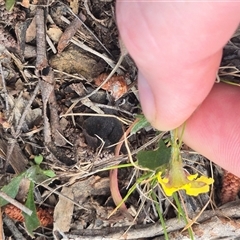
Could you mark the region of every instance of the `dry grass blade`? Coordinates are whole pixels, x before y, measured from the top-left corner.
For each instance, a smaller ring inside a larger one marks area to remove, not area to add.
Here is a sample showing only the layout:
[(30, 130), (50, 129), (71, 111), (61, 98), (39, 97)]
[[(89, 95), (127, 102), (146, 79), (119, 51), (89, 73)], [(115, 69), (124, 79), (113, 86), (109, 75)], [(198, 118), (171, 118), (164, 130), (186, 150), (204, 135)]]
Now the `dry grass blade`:
[(130, 121), (129, 121), (120, 117), (115, 116), (117, 115), (106, 114), (102, 114), (86, 113), (67, 113), (69, 114), (64, 114), (59, 117), (75, 116), (94, 116), (109, 117), (113, 117), (117, 119), (123, 123), (124, 124), (128, 125), (132, 122)]
[(111, 56), (111, 54), (108, 50), (98, 38), (86, 25), (84, 22), (83, 23), (82, 20), (74, 13), (73, 12), (68, 6), (66, 6), (70, 13), (72, 14), (81, 21), (84, 27), (85, 27), (89, 32), (98, 42), (109, 55)]

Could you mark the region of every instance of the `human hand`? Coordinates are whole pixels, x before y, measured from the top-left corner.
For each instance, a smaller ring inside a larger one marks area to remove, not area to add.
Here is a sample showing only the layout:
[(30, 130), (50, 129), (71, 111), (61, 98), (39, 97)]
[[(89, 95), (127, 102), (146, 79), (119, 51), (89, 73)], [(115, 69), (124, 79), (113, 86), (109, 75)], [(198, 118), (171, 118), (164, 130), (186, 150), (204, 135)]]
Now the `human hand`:
[(186, 144), (227, 170), (240, 177), (240, 108), (238, 102), (240, 98), (240, 88), (224, 84), (214, 84), (222, 53), (222, 49), (237, 27), (240, 20), (240, 3), (226, 3), (214, 2), (202, 3), (144, 2), (131, 2), (118, 0), (117, 5), (117, 21), (121, 37), (139, 69), (138, 84), (141, 103), (144, 113), (153, 126), (161, 130), (168, 130), (178, 127), (186, 121), (186, 126), (183, 139)]

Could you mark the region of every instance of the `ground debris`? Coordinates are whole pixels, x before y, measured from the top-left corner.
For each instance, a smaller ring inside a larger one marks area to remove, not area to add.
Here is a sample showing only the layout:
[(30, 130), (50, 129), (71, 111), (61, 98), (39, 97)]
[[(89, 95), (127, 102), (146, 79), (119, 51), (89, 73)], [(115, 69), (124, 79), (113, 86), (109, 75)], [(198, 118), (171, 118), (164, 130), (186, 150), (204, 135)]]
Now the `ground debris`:
[[(56, 175), (51, 181), (37, 185), (34, 190), (34, 198), (42, 225), (35, 233), (36, 239), (112, 239), (163, 239), (164, 230), (159, 223), (159, 216), (153, 202), (149, 197), (147, 185), (138, 183), (136, 190), (126, 201), (127, 210), (133, 209), (132, 217), (136, 220), (131, 221), (118, 212), (109, 217), (115, 208), (109, 187), (109, 173), (106, 169), (122, 163), (129, 163), (129, 157), (124, 146), (119, 157), (113, 151), (126, 130), (141, 112), (136, 82), (137, 76), (137, 67), (120, 43), (115, 20), (115, 0), (82, 0), (38, 1), (17, 3), (11, 13), (5, 10), (5, 1), (0, 0), (0, 145), (0, 179), (8, 179), (1, 184), (7, 184), (11, 179), (31, 166), (35, 156), (42, 155), (44, 160), (41, 164), (42, 169), (51, 169)], [(229, 182), (234, 181), (234, 198), (228, 198), (232, 203), (222, 208), (210, 210), (210, 203), (199, 217), (198, 215), (205, 205), (211, 200), (215, 206), (220, 205), (222, 170), (213, 165), (213, 172), (216, 178), (211, 199), (208, 194), (193, 198), (182, 196), (182, 201), (188, 213), (189, 222), (197, 217), (196, 223), (192, 224), (196, 240), (222, 237), (239, 235), (239, 202), (234, 200), (239, 191), (238, 180), (231, 176)], [(186, 231), (180, 232), (187, 224), (177, 218), (176, 210), (168, 201), (156, 182), (154, 189), (167, 226), (170, 239), (189, 239)], [(239, 84), (239, 58), (240, 36), (237, 32), (233, 39), (225, 48), (219, 78), (225, 78)], [(150, 127), (130, 136), (126, 141), (132, 154), (132, 160), (136, 162), (136, 154), (143, 149), (154, 150), (159, 140), (158, 131)], [(7, 238), (30, 239), (24, 228), (23, 219), (18, 210), (9, 205), (3, 215), (3, 234)], [(195, 153), (190, 153), (192, 149), (182, 149), (186, 170), (190, 173), (196, 168), (198, 172), (209, 174), (211, 168), (208, 160)], [(122, 196), (126, 196), (127, 192), (143, 172), (132, 167), (118, 169), (118, 185)], [(28, 190), (20, 189), (17, 197), (24, 203), (24, 194), (20, 192)], [(223, 191), (227, 185), (228, 194), (231, 187), (223, 182)], [(79, 13), (83, 14), (82, 23), (77, 18)], [(168, 139), (164, 132), (164, 141)], [(14, 223), (7, 215), (15, 219)]]

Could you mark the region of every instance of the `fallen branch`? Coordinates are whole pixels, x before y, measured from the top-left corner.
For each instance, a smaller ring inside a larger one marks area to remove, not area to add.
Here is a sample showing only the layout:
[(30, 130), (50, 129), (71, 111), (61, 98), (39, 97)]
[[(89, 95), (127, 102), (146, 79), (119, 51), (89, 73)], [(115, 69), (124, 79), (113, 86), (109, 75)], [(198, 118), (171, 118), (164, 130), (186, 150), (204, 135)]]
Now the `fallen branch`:
[[(223, 236), (227, 237), (228, 235), (231, 237), (240, 235), (240, 222), (231, 220), (230, 218), (240, 218), (240, 214), (239, 210), (240, 200), (239, 200), (230, 204), (227, 204), (216, 210), (208, 210), (202, 213), (198, 220), (199, 225), (195, 224), (193, 227), (195, 233), (194, 239), (210, 239), (214, 235), (214, 239), (218, 239)], [(125, 236), (124, 234), (128, 227), (118, 227), (114, 228), (112, 227), (100, 229), (88, 229), (80, 230), (70, 233), (64, 233), (62, 240), (68, 240), (72, 239), (79, 240), (110, 240), (123, 239), (127, 240), (134, 239), (142, 239), (154, 237), (164, 235), (164, 230), (158, 221), (157, 223), (144, 225), (136, 225), (132, 226)], [(186, 224), (183, 220), (177, 218), (166, 220), (167, 233), (173, 232), (174, 237), (175, 232), (183, 229)], [(181, 234), (178, 231), (177, 234)], [(203, 230), (206, 229), (206, 232)], [(186, 237), (186, 234), (183, 235)], [(207, 238), (206, 233), (208, 236)]]

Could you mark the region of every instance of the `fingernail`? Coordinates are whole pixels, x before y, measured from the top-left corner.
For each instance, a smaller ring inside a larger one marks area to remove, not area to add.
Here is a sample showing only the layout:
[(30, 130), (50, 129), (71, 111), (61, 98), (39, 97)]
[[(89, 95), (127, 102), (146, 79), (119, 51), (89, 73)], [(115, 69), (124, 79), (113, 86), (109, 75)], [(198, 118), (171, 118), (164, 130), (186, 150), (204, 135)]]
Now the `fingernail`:
[(140, 100), (143, 112), (145, 116), (150, 123), (154, 123), (155, 117), (155, 103), (154, 96), (150, 87), (146, 79), (142, 74), (140, 71), (138, 74), (138, 85)]

